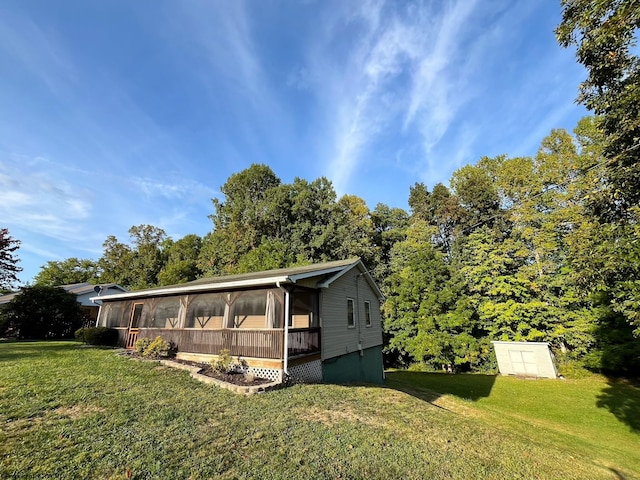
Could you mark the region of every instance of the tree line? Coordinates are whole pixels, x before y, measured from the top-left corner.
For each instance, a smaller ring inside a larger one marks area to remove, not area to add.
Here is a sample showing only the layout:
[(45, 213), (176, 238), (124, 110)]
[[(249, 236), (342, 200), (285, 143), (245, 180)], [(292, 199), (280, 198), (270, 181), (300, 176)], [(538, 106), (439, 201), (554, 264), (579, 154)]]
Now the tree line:
[[(116, 283), (134, 289), (181, 283), (203, 277), (264, 270), (355, 257), (362, 258), (386, 295), (383, 306), (387, 361), (399, 365), (421, 364), (433, 367), (449, 364), (460, 370), (480, 371), (495, 368), (490, 340), (547, 341), (562, 358), (577, 360), (595, 370), (631, 374), (640, 370), (636, 287), (638, 280), (640, 251), (637, 222), (604, 222), (599, 214), (608, 186), (604, 135), (595, 116), (582, 119), (571, 134), (563, 130), (554, 130), (543, 140), (535, 157), (485, 157), (452, 173), (449, 187), (439, 183), (430, 190), (423, 182), (411, 186), (408, 197), (409, 211), (379, 204), (371, 211), (364, 200), (351, 194), (338, 198), (330, 181), (322, 177), (311, 182), (298, 178), (284, 184), (267, 165), (254, 165), (230, 176), (221, 189), (225, 199), (213, 199), (212, 231), (202, 238), (193, 234), (174, 241), (162, 229), (149, 225), (132, 226), (128, 244), (111, 235), (105, 240), (103, 256), (96, 261), (74, 258), (46, 264), (34, 279), (37, 285), (56, 285), (86, 281)], [(638, 214), (633, 206), (627, 215)]]

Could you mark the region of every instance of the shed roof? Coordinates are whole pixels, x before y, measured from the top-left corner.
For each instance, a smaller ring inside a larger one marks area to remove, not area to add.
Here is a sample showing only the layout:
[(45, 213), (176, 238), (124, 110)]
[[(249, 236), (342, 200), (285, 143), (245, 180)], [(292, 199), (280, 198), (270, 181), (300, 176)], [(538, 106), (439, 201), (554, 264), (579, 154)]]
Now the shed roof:
[(359, 257), (351, 259), (280, 269), (215, 277), (204, 278), (178, 285), (160, 287), (119, 294), (103, 295), (94, 299), (104, 301), (176, 294), (193, 293), (205, 291), (244, 288), (284, 284), (295, 284), (301, 279), (317, 278), (317, 288), (327, 288), (334, 279), (353, 268), (359, 268), (377, 295), (382, 298), (382, 294)]

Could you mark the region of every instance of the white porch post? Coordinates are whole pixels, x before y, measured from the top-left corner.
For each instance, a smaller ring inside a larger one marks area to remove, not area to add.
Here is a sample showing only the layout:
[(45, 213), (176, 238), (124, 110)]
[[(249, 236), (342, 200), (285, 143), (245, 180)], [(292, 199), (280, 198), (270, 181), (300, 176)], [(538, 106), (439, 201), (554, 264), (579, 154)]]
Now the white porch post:
[(285, 319), (284, 320), (284, 348), (283, 357), (284, 355), (283, 364), (283, 370), (285, 375), (288, 374), (288, 342), (289, 320), (290, 310), (289, 306), (290, 302), (289, 294), (288, 290), (284, 289), (284, 301), (285, 305), (284, 312)]

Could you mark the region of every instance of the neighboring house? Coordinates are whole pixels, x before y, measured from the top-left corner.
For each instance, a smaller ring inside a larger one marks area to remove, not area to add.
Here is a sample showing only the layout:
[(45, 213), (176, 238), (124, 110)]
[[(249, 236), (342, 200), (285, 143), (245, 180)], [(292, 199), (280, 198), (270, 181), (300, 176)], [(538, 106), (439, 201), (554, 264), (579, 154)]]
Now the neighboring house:
[(137, 339), (160, 337), (177, 345), (179, 359), (198, 361), (211, 361), (225, 348), (234, 357), (240, 357), (245, 368), (259, 376), (280, 381), (285, 375), (299, 381), (321, 381), (333, 383), (367, 382), (382, 383), (384, 376), (382, 356), (382, 332), (380, 306), (382, 295), (363, 263), (356, 259), (260, 272), (203, 279), (179, 285), (98, 297), (102, 302), (98, 324), (119, 330), (121, 345), (131, 349)]
[[(103, 284), (95, 285), (87, 282), (74, 284), (58, 286), (68, 292), (76, 295), (77, 300), (80, 304), (87, 323), (91, 322), (95, 323), (97, 319), (99, 308), (99, 303), (95, 303), (90, 299), (99, 300), (102, 295), (127, 292), (126, 289), (116, 284)], [(6, 303), (10, 302), (13, 298), (22, 292), (19, 291), (0, 296), (0, 304)]]

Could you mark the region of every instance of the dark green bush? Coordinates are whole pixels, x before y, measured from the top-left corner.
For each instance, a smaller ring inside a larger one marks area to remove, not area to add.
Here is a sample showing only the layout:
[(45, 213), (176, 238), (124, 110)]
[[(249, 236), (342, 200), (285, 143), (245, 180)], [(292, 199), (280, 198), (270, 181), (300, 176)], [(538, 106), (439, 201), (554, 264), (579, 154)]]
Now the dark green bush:
[(76, 330), (75, 335), (76, 339), (84, 342), (85, 344), (103, 346), (115, 346), (118, 339), (118, 334), (116, 330), (105, 327), (88, 327)]

